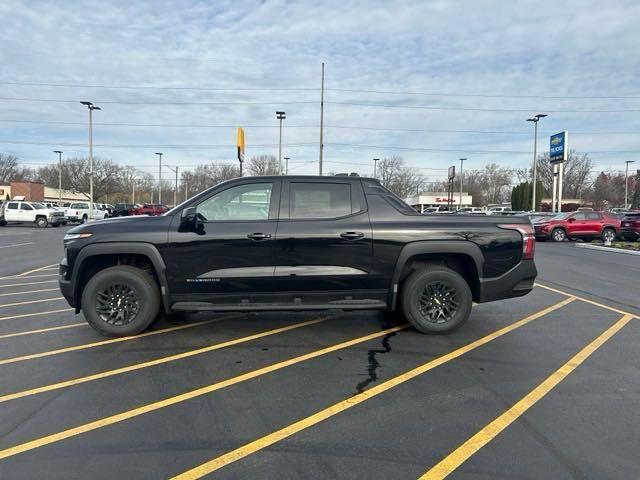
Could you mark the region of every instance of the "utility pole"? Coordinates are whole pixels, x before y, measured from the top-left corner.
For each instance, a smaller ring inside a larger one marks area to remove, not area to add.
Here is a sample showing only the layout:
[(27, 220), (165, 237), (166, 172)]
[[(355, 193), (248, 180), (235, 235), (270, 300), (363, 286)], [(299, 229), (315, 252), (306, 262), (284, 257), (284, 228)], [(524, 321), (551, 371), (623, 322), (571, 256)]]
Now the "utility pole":
[(628, 199), (628, 174), (629, 164), (636, 162), (633, 160), (628, 160), (626, 161), (625, 162), (626, 166), (625, 171), (625, 202), (624, 207), (625, 209), (629, 208)]
[(167, 165), (166, 166), (166, 167), (175, 173), (175, 181), (174, 200), (174, 208), (177, 204), (177, 200), (178, 182), (178, 171), (179, 167), (177, 166), (176, 165), (175, 169)]
[(134, 206), (135, 204), (135, 182), (136, 180), (135, 176), (132, 176), (132, 200), (131, 202)]
[(276, 117), (279, 121), (279, 154), (278, 158), (279, 162), (279, 173), (281, 176), (283, 171), (282, 158), (282, 120), (286, 118), (286, 115), (284, 111), (276, 111)]
[(80, 103), (88, 107), (89, 115), (89, 151), (90, 173), (90, 192), (89, 217), (88, 221), (90, 222), (93, 221), (94, 193), (93, 195), (94, 177), (93, 147), (92, 138), (92, 112), (95, 110), (101, 110), (101, 108), (88, 101), (81, 101)]
[(163, 153), (161, 152), (157, 152), (154, 154), (158, 155), (159, 159), (158, 182), (158, 204), (161, 205), (162, 203), (162, 197), (161, 199), (162, 193), (162, 159)]
[(464, 158), (460, 158), (460, 184), (459, 205), (459, 209), (463, 208), (462, 207), (463, 186), (463, 163), (468, 159)]
[(374, 178), (377, 178), (377, 162), (381, 159), (377, 158), (373, 158), (374, 166)]
[(284, 157), (285, 163), (285, 174), (288, 175), (288, 162), (289, 164), (290, 157)]
[(532, 188), (533, 192), (532, 199), (532, 211), (536, 211), (536, 199), (537, 163), (536, 159), (537, 155), (537, 129), (539, 120), (547, 116), (547, 114), (537, 114), (532, 117), (526, 120), (529, 122), (534, 122), (534, 139), (533, 162), (533, 183)]
[(325, 65), (323, 61), (322, 65), (321, 86), (320, 125), (320, 137), (319, 160), (319, 175), (322, 176), (323, 174), (323, 120), (324, 98), (324, 69)]
[(62, 174), (62, 163), (61, 156), (63, 152), (58, 150), (57, 150), (52, 153), (57, 153), (59, 157), (59, 167), (58, 184), (59, 196), (58, 194), (59, 200), (59, 207), (63, 206), (62, 205)]

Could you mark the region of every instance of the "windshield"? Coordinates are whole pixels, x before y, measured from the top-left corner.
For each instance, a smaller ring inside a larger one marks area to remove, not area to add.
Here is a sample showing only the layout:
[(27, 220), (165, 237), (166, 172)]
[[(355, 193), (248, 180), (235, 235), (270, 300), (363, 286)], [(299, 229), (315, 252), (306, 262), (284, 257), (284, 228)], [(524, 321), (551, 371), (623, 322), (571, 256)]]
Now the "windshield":
[(46, 209), (47, 208), (43, 205), (39, 203), (31, 203), (34, 209), (38, 210), (42, 209)]

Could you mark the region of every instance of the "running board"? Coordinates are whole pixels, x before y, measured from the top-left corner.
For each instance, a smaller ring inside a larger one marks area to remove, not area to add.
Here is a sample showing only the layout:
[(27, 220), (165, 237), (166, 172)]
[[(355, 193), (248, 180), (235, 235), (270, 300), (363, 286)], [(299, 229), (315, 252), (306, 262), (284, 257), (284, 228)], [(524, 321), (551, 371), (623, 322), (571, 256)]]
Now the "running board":
[(308, 304), (300, 303), (254, 303), (244, 302), (240, 304), (216, 304), (205, 302), (178, 302), (171, 305), (171, 309), (177, 311), (217, 311), (221, 312), (236, 311), (292, 311), (315, 310), (362, 310), (387, 309), (386, 303), (378, 300), (341, 300), (327, 303), (312, 303)]

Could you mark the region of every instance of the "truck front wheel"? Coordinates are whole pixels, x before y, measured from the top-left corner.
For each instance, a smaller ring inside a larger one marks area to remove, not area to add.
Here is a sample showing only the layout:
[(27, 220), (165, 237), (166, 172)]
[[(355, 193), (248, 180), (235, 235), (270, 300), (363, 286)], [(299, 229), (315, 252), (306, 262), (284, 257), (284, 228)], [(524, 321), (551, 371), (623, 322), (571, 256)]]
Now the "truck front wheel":
[(438, 334), (450, 332), (462, 325), (470, 316), (472, 304), (472, 293), (465, 279), (456, 272), (444, 266), (438, 265), (427, 265), (426, 268), (413, 272), (404, 283), (400, 292), (402, 311), (409, 322), (418, 330), (423, 333)]
[(160, 296), (158, 287), (153, 278), (143, 270), (129, 266), (115, 266), (100, 271), (89, 280), (82, 294), (81, 305), (83, 313), (88, 323), (100, 333), (106, 336), (128, 336), (137, 334), (143, 331), (154, 321), (158, 314), (160, 305)]
[(37, 217), (35, 221), (37, 227), (42, 228), (46, 228), (48, 224), (48, 222), (47, 218), (43, 217)]

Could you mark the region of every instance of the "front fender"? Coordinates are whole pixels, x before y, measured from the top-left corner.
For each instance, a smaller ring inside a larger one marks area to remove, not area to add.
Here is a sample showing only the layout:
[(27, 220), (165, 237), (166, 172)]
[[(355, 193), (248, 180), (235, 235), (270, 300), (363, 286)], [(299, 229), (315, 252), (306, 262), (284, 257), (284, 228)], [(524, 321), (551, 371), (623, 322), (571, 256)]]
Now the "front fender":
[(103, 255), (121, 255), (134, 254), (146, 256), (151, 262), (159, 282), (162, 301), (166, 312), (170, 312), (168, 284), (166, 278), (166, 265), (156, 246), (150, 243), (136, 242), (106, 242), (100, 243), (90, 244), (82, 248), (78, 253), (74, 263), (71, 277), (74, 281), (74, 301), (76, 308), (79, 304), (79, 300), (78, 295), (80, 286), (78, 280), (83, 267), (91, 257)]

